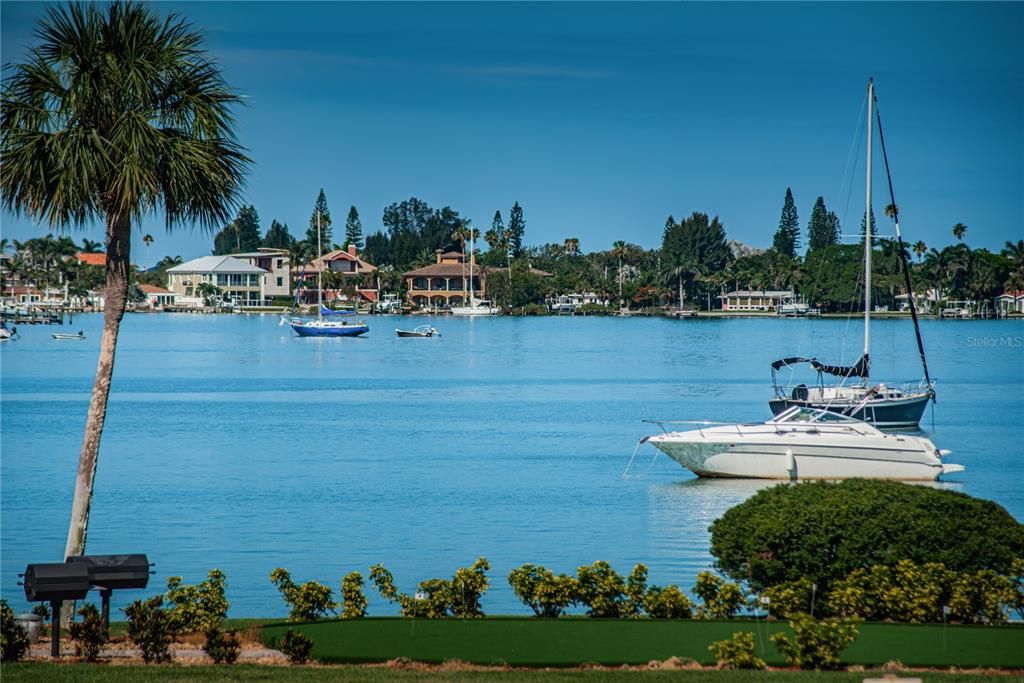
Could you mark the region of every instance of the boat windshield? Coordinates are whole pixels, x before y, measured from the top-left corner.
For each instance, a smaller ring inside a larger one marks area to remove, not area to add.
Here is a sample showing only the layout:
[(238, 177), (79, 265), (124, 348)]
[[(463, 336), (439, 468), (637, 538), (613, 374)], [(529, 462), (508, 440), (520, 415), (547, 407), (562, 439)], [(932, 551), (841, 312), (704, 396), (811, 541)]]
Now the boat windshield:
[(777, 423), (807, 422), (828, 423), (859, 423), (860, 421), (851, 417), (822, 409), (817, 409), (799, 406), (794, 406), (781, 413), (770, 422)]

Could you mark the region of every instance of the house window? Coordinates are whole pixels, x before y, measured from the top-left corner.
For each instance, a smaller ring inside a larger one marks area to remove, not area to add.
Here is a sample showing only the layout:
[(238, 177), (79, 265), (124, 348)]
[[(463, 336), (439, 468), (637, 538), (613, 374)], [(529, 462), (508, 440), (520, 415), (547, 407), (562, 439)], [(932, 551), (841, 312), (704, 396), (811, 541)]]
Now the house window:
[(426, 278), (419, 277), (413, 280), (413, 289), (422, 290), (427, 289), (427, 282), (428, 282)]
[(279, 269), (283, 267), (283, 259), (278, 258), (277, 260), (276, 258), (276, 268)]
[(283, 286), (283, 278), (281, 277), (277, 277), (276, 280), (276, 284), (279, 288)]
[(229, 284), (229, 279), (228, 275), (224, 274), (217, 274), (217, 286), (225, 286)]

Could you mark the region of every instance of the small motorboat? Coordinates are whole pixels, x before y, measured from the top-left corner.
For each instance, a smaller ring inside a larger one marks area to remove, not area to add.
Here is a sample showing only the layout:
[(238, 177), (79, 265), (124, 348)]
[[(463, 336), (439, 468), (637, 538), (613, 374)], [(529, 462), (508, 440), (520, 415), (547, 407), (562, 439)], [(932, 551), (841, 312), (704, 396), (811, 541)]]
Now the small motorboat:
[(427, 338), (435, 336), (441, 336), (439, 332), (432, 325), (421, 325), (411, 330), (406, 330), (396, 329), (396, 333), (398, 337), (423, 338)]
[(79, 331), (77, 334), (55, 333), (51, 335), (53, 339), (58, 340), (84, 340), (85, 336), (83, 331)]
[(794, 406), (765, 423), (741, 424), (685, 421), (696, 428), (689, 431), (667, 431), (662, 421), (653, 421), (662, 425), (663, 433), (642, 439), (700, 477), (721, 477), (789, 480), (866, 478), (901, 480), (936, 480), (942, 475), (964, 471), (964, 466), (942, 462), (949, 451), (939, 449), (927, 437), (899, 434), (885, 434), (870, 424), (826, 410)]
[(8, 329), (5, 324), (0, 324), (0, 341), (5, 341), (18, 339), (20, 335), (17, 331), (17, 328), (12, 326), (12, 328)]

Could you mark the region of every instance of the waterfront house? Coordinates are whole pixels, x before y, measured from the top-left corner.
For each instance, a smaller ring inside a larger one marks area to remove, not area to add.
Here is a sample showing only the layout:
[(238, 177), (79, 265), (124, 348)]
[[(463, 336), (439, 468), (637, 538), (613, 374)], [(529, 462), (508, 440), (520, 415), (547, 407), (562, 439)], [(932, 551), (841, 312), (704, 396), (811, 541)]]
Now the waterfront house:
[(251, 307), (265, 305), (268, 299), (265, 293), (268, 271), (230, 256), (204, 256), (167, 269), (168, 289), (182, 297), (190, 298), (200, 296), (199, 288), (203, 283), (212, 285), (220, 289), (224, 298), (233, 300), (243, 306)]
[(792, 290), (736, 290), (717, 296), (722, 302), (722, 312), (776, 312), (783, 301), (792, 299), (796, 296)]
[(323, 272), (324, 301), (329, 302), (349, 299), (342, 290), (350, 288), (360, 300), (371, 304), (376, 301), (378, 292), (374, 279), (377, 268), (358, 256), (355, 245), (349, 245), (347, 249), (334, 250), (314, 259), (297, 271), (293, 269), (292, 274), (294, 278), (304, 277), (305, 282), (302, 298), (308, 303), (316, 302), (316, 292), (315, 285), (317, 273)]
[(178, 295), (174, 292), (160, 287), (147, 284), (140, 284), (139, 286), (146, 298), (151, 308), (159, 309), (176, 306)]
[(278, 297), (289, 298), (292, 293), (291, 283), (292, 277), (289, 252), (285, 249), (267, 248), (262, 247), (254, 252), (231, 254), (232, 257), (268, 272), (264, 293), (266, 297), (274, 298)]
[(1010, 316), (1019, 316), (1024, 315), (1024, 291), (1007, 291), (994, 298), (994, 305), (996, 316), (1002, 318)]
[[(934, 289), (929, 289), (924, 292), (914, 292), (914, 301), (915, 307), (918, 312), (928, 312), (935, 308), (942, 298), (938, 290)], [(909, 304), (910, 296), (904, 292), (895, 296), (895, 300), (900, 311), (909, 311)]]
[(469, 272), (470, 266), (466, 261), (465, 254), (457, 251), (445, 251), (438, 249), (435, 253), (435, 263), (403, 273), (408, 302), (420, 307), (431, 306), (446, 308), (465, 303), (467, 284), (471, 284), (473, 297), (486, 298), (485, 284), (486, 272), (480, 265), (474, 265), (471, 281)]

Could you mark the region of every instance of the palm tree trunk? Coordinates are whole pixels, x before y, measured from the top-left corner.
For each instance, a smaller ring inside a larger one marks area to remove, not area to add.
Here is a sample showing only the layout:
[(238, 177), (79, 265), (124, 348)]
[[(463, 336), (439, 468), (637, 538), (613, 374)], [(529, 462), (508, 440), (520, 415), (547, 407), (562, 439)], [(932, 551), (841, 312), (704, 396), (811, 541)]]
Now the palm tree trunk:
[[(104, 425), (115, 357), (117, 337), (126, 306), (128, 287), (130, 236), (130, 221), (126, 218), (108, 216), (106, 236), (106, 283), (103, 331), (96, 375), (90, 401), (80, 455), (65, 553), (65, 557), (84, 554), (100, 441)], [(61, 612), (66, 624), (73, 618), (73, 603), (67, 602)]]

